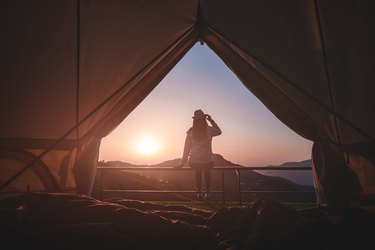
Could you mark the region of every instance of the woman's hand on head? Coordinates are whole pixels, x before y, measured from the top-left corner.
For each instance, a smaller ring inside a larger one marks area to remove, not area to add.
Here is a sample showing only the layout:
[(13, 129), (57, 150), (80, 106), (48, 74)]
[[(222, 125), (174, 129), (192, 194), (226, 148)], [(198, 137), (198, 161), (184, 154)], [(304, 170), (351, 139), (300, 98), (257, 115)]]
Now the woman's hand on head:
[(207, 114), (206, 115), (206, 119), (211, 122), (212, 120), (211, 116)]

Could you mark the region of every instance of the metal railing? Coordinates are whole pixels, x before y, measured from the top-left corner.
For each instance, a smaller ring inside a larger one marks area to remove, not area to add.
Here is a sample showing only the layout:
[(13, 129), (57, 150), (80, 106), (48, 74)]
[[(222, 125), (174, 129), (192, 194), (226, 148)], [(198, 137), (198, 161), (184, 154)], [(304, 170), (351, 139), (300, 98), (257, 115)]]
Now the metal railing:
[[(314, 194), (314, 191), (260, 191), (256, 190), (248, 191), (242, 190), (241, 185), (241, 171), (258, 170), (256, 171), (263, 170), (312, 170), (312, 167), (274, 167), (270, 166), (266, 167), (234, 167), (215, 167), (210, 170), (215, 171), (221, 171), (221, 190), (212, 191), (208, 192), (213, 194), (217, 193), (222, 195), (222, 202), (225, 203), (225, 171), (235, 171), (236, 175), (237, 191), (238, 200), (241, 205), (242, 202), (242, 195), (245, 194), (308, 194)], [(175, 194), (194, 194), (197, 192), (194, 190), (139, 190), (117, 189), (103, 189), (103, 178), (105, 171), (115, 170), (118, 171), (186, 171), (194, 171), (194, 169), (187, 167), (183, 168), (159, 167), (132, 167), (110, 166), (106, 166), (98, 165), (97, 169), (99, 172), (99, 194), (102, 198), (103, 193), (113, 192), (111, 193), (128, 193), (126, 194), (134, 193)]]

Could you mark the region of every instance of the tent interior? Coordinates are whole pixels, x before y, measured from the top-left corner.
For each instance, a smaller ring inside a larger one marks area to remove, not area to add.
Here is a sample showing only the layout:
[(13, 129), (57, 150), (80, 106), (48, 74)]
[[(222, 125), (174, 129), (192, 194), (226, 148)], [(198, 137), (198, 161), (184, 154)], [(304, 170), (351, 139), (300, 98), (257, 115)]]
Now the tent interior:
[[(157, 85), (196, 42), (204, 43), (216, 53), (245, 86), (282, 122), (301, 136), (314, 142), (312, 152), (314, 185), (319, 206), (341, 210), (356, 207), (374, 208), (375, 182), (375, 126), (373, 88), (373, 76), (375, 33), (375, 3), (370, 0), (357, 1), (323, 0), (249, 0), (167, 0), (163, 1), (79, 0), (52, 1), (2, 0), (0, 11), (0, 65), (0, 112), (2, 119), (0, 125), (0, 190), (2, 194), (18, 193), (23, 195), (1, 201), (1, 221), (6, 226), (1, 230), (13, 240), (26, 239), (41, 245), (43, 235), (49, 235), (51, 245), (63, 232), (72, 240), (87, 238), (96, 233), (110, 232), (113, 244), (124, 243), (131, 249), (153, 249), (131, 237), (137, 233), (154, 231), (158, 226), (175, 237), (176, 242), (165, 245), (149, 233), (144, 242), (158, 242), (163, 249), (176, 249), (177, 238), (188, 242), (203, 242), (202, 236), (213, 233), (204, 226), (175, 221), (176, 217), (160, 216), (155, 213), (141, 213), (123, 201), (96, 201), (95, 212), (87, 212), (85, 218), (95, 214), (96, 220), (79, 218), (76, 224), (57, 228), (55, 223), (70, 220), (80, 213), (77, 204), (94, 204), (94, 198), (90, 197), (96, 169), (101, 139), (114, 130)], [(352, 216), (348, 227), (338, 235), (337, 227), (327, 226), (326, 221), (314, 220), (312, 230), (296, 218), (296, 213), (269, 201), (261, 201), (240, 211), (242, 224), (230, 232), (222, 230), (232, 228), (233, 224), (220, 224), (223, 235), (239, 235), (232, 245), (244, 244), (248, 247), (266, 249), (291, 241), (288, 234), (275, 239), (275, 230), (261, 236), (262, 228), (253, 226), (258, 221), (270, 223), (271, 218), (254, 216), (254, 211), (267, 211), (268, 203), (281, 210), (278, 219), (272, 218), (278, 229), (287, 224), (280, 216), (296, 222), (290, 232), (306, 232), (315, 237), (324, 238), (318, 229), (324, 227), (328, 233), (336, 232), (337, 236), (349, 235), (341, 246), (336, 240), (333, 247), (354, 246), (346, 242), (351, 239), (361, 243), (367, 234), (356, 235), (354, 228), (361, 232), (374, 231), (374, 214), (368, 209)], [(185, 249), (215, 249), (209, 240), (203, 248), (187, 244)], [(94, 230), (83, 227), (82, 222), (102, 225)], [(117, 214), (104, 226), (105, 219), (112, 209)], [(139, 220), (156, 227), (137, 227)], [(201, 212), (200, 216), (213, 221), (217, 218)], [(197, 211), (184, 211), (192, 218), (197, 216)], [(72, 213), (61, 215), (61, 208)], [(312, 218), (304, 214), (303, 223)], [(126, 224), (133, 225), (134, 230), (126, 229)], [(230, 247), (228, 240), (221, 248)], [(243, 228), (247, 234), (237, 233)], [(30, 232), (30, 227), (39, 230)]]

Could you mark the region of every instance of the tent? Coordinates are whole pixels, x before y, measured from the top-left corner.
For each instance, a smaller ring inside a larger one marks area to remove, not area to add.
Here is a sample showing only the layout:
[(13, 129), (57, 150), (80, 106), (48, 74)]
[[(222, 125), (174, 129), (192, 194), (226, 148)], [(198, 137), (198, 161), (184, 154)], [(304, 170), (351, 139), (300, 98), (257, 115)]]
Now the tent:
[(265, 106), (285, 124), (301, 136), (314, 142), (312, 151), (314, 182), (320, 205), (345, 205), (354, 191), (365, 194), (375, 194), (375, 99), (372, 92), (375, 36), (374, 2), (370, 0), (357, 1), (323, 0), (247, 0), (161, 0), (126, 0), (1, 0), (0, 17), (1, 38), (0, 43), (0, 115), (0, 191), (18, 191), (75, 192), (90, 195), (93, 182), (101, 139), (115, 129), (126, 117), (154, 88), (196, 42), (205, 43), (217, 54), (248, 89), (263, 102)]

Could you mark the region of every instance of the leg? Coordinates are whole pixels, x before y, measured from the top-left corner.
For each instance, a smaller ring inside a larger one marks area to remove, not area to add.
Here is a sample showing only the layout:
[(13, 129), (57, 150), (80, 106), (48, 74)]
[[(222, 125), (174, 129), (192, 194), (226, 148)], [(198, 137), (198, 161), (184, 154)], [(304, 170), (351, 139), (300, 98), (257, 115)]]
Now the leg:
[(196, 175), (196, 189), (199, 193), (201, 190), (202, 174), (202, 170), (200, 169), (196, 169), (195, 173)]
[(197, 190), (196, 196), (198, 200), (200, 200), (204, 197), (203, 196), (201, 193), (202, 174), (202, 170), (200, 169), (196, 169), (196, 192)]
[(205, 169), (204, 172), (205, 181), (206, 191), (204, 198), (207, 200), (209, 200), (209, 198), (210, 194), (209, 194), (211, 187), (211, 174), (210, 169)]
[(211, 173), (210, 169), (205, 169), (204, 172), (205, 181), (206, 191), (209, 192), (211, 188)]

